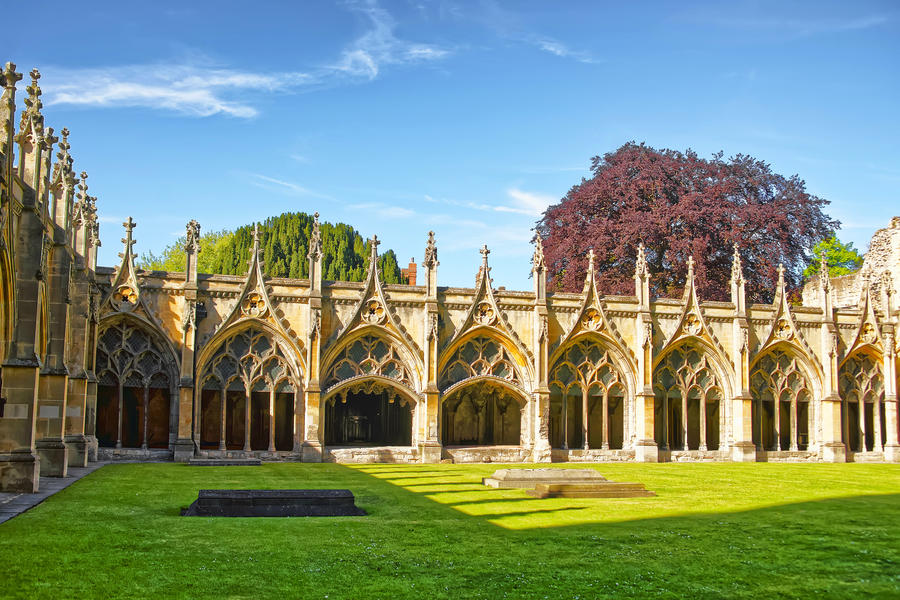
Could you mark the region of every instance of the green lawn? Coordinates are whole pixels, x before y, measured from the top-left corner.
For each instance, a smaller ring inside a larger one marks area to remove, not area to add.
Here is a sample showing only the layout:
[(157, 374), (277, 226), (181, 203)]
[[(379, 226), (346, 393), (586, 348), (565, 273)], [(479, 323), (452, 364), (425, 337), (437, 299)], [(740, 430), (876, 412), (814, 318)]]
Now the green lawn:
[[(493, 472), (497, 465), (360, 465), (268, 464), (261, 467), (192, 467), (174, 464), (109, 465), (62, 491), (29, 512), (0, 526), (0, 597), (97, 598), (538, 598), (669, 597), (673, 598), (900, 597), (900, 466), (853, 464), (720, 464), (605, 464), (592, 466), (612, 480), (644, 482), (659, 497), (631, 499), (531, 499), (520, 490), (496, 490), (480, 486), (480, 478)], [(191, 503), (200, 488), (350, 488), (369, 517), (277, 519), (184, 518), (178, 509)]]

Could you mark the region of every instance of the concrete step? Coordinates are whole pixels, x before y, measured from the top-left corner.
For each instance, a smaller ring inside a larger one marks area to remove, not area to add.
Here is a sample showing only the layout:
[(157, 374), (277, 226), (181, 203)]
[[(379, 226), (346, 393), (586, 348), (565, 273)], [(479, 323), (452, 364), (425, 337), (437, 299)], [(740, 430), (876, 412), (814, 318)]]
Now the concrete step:
[(535, 489), (525, 491), (528, 495), (538, 498), (616, 498), (649, 497), (656, 496), (655, 492), (646, 490), (643, 484), (635, 483), (604, 482), (591, 484), (538, 484)]

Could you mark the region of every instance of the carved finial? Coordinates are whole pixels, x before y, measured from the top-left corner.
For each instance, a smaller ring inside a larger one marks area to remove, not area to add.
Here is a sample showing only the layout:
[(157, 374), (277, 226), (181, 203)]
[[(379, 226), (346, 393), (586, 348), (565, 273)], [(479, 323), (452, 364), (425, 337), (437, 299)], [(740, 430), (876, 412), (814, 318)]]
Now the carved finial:
[(823, 291), (828, 292), (830, 289), (830, 277), (829, 268), (826, 255), (824, 248), (820, 253), (819, 258), (819, 276), (820, 286)]
[(186, 225), (186, 237), (185, 250), (188, 252), (200, 253), (200, 235), (201, 225), (195, 220), (191, 220)]
[(318, 260), (322, 255), (322, 240), (319, 221), (319, 212), (314, 212), (314, 220), (309, 240), (309, 249), (307, 258), (311, 260)]
[(11, 62), (6, 62), (3, 72), (4, 87), (8, 90), (14, 91), (16, 87), (16, 83), (22, 79), (23, 75), (15, 71), (16, 67), (16, 64)]
[(490, 254), (490, 250), (488, 248), (486, 244), (484, 244), (480, 250), (480, 254), (482, 255), (483, 259), (483, 263), (487, 264), (488, 256)]
[(743, 280), (742, 273), (742, 267), (738, 244), (735, 242), (733, 245), (733, 257), (731, 273), (731, 281), (734, 283), (739, 283)]
[[(38, 82), (41, 76), (38, 70), (35, 68), (30, 72), (31, 80), (31, 84), (25, 88), (28, 95), (24, 100), (26, 108), (22, 113), (20, 123), (20, 134), (28, 134), (27, 127), (30, 120), (39, 135), (42, 133), (43, 125), (43, 117), (40, 111), (43, 106), (40, 98), (42, 92)], [(36, 143), (40, 140), (34, 140)]]
[(129, 243), (133, 245), (134, 241), (132, 238), (133, 229), (136, 227), (136, 222), (133, 221), (132, 217), (129, 216), (127, 221), (123, 222), (123, 227), (125, 228), (127, 241), (126, 239), (121, 240), (124, 243)]
[(535, 234), (534, 239), (535, 247), (532, 259), (533, 270), (540, 270), (545, 268), (545, 261), (541, 234)]
[(373, 258), (377, 257), (378, 253), (378, 247), (381, 241), (377, 237), (377, 235), (373, 235), (373, 237), (369, 240), (370, 246), (370, 253)]
[(695, 263), (692, 255), (688, 256), (687, 269), (688, 267), (687, 274), (687, 280), (692, 281), (694, 277), (694, 267)]
[(590, 248), (588, 254), (588, 272), (593, 274), (594, 270), (594, 262), (595, 256), (593, 248)]
[(646, 259), (645, 248), (644, 244), (641, 241), (638, 246), (635, 268), (635, 278), (641, 278), (645, 277), (648, 271), (648, 267)]
[(431, 269), (439, 265), (437, 258), (437, 251), (434, 231), (429, 231), (425, 251), (423, 264), (426, 268)]

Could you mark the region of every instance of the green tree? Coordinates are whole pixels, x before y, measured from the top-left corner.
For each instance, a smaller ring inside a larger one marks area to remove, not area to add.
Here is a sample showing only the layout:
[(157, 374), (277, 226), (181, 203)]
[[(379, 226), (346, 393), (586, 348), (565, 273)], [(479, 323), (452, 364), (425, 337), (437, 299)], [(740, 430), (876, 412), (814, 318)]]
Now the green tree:
[(830, 277), (846, 275), (858, 270), (863, 265), (863, 258), (853, 246), (852, 242), (842, 243), (834, 233), (831, 236), (820, 241), (813, 246), (813, 256), (803, 273), (804, 278), (808, 280), (818, 275), (820, 267), (820, 256), (824, 252)]
[[(314, 216), (304, 213), (285, 213), (268, 219), (260, 224), (261, 246), (265, 271), (270, 277), (308, 278), (307, 257)], [(370, 245), (352, 226), (342, 223), (333, 224), (325, 222), (320, 224), (323, 250), (323, 278), (327, 280), (361, 281), (366, 273)], [(248, 224), (231, 231), (210, 232), (202, 235), (200, 241), (201, 252), (198, 259), (198, 272), (237, 275), (246, 274), (252, 243), (253, 224)], [(185, 266), (184, 235), (155, 255), (152, 251), (141, 255), (137, 267), (150, 270), (183, 271)], [(379, 267), (384, 283), (403, 283), (395, 251), (387, 250), (379, 256)]]

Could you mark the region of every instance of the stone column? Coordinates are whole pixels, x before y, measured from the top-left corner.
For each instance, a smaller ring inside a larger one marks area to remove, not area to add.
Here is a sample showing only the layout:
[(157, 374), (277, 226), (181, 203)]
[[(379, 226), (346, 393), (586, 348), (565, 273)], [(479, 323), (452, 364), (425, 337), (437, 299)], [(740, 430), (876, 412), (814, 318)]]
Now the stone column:
[(423, 348), (423, 360), (425, 372), (424, 389), (424, 404), (421, 400), (416, 408), (420, 418), (418, 437), (419, 460), (424, 463), (439, 463), (442, 457), (441, 430), (441, 397), (438, 385), (440, 326), (437, 291), (437, 268), (440, 264), (437, 259), (437, 251), (433, 231), (429, 231), (422, 266), (426, 292), (424, 309), (422, 314), (423, 334), (422, 338)]
[[(222, 390), (218, 392), (220, 415), (220, 429), (219, 450), (223, 452), (227, 450), (227, 390)], [(198, 419), (197, 427), (201, 427), (201, 420)], [(200, 436), (203, 433), (198, 433), (198, 445), (199, 447)]]
[(589, 401), (587, 389), (582, 389), (582, 404), (581, 409), (582, 415), (582, 447), (585, 451), (589, 449)]
[(196, 355), (198, 336), (198, 327), (205, 315), (204, 305), (199, 299), (198, 262), (200, 233), (201, 227), (197, 221), (192, 220), (186, 224), (186, 241), (184, 246), (186, 254), (184, 293), (184, 301), (182, 307), (182, 346), (178, 392), (178, 407), (177, 434), (173, 447), (174, 461), (179, 462), (188, 462), (199, 449), (201, 402), (202, 390), (196, 387), (202, 383), (197, 381), (196, 364)]
[(700, 419), (700, 436), (698, 449), (702, 451), (707, 451), (707, 420), (706, 411), (707, 405), (705, 395), (702, 398), (698, 399), (699, 407), (698, 407)]
[(275, 452), (275, 393), (274, 388), (270, 389), (269, 406), (269, 431), (268, 450), (271, 454)]
[(885, 429), (884, 458), (886, 462), (900, 462), (900, 445), (898, 441), (898, 397), (897, 383), (898, 379), (897, 366), (897, 359), (895, 347), (896, 339), (896, 324), (900, 318), (900, 313), (895, 305), (896, 294), (893, 285), (892, 277), (889, 271), (885, 271), (882, 275), (881, 287), (882, 307), (885, 316), (882, 332), (885, 350), (883, 354), (884, 392)]
[[(753, 400), (750, 390), (749, 355), (749, 323), (747, 317), (745, 283), (742, 273), (741, 261), (738, 246), (734, 246), (731, 281), (731, 297), (735, 310), (732, 326), (732, 362), (735, 374), (733, 396), (731, 400), (732, 409), (731, 436), (732, 442), (731, 457), (734, 462), (756, 462), (757, 448), (753, 441)], [(762, 448), (761, 403), (757, 401), (760, 437), (760, 446)], [(719, 448), (723, 447), (723, 442), (720, 438)], [(723, 433), (727, 438), (727, 432), (721, 432), (720, 437)]]
[(321, 462), (323, 458), (323, 445), (321, 439), (322, 408), (321, 403), (320, 376), (321, 339), (323, 327), (322, 294), (321, 287), (322, 279), (321, 262), (322, 252), (321, 237), (317, 213), (315, 213), (313, 226), (310, 236), (308, 258), (310, 287), (308, 295), (307, 359), (308, 379), (305, 391), (304, 429), (301, 450), (301, 460), (305, 462)]
[(244, 442), (243, 449), (246, 453), (251, 450), (251, 417), (252, 395), (252, 390), (248, 387), (245, 392), (244, 421), (245, 419)]
[(797, 403), (796, 396), (792, 396), (790, 403), (790, 440), (789, 449), (792, 451), (798, 451), (798, 437), (797, 414)]
[[(637, 360), (634, 396), (635, 429), (634, 434), (635, 459), (639, 462), (657, 462), (659, 458), (659, 448), (654, 438), (655, 429), (654, 416), (655, 401), (652, 383), (652, 376), (654, 345), (654, 328), (650, 307), (649, 274), (642, 244), (639, 245), (634, 278), (636, 294), (639, 305), (639, 311), (635, 317), (635, 332), (633, 350)], [(667, 405), (663, 413), (667, 413)]]
[(602, 449), (607, 450), (609, 449), (609, 431), (608, 408), (608, 391), (605, 389), (602, 398)]

